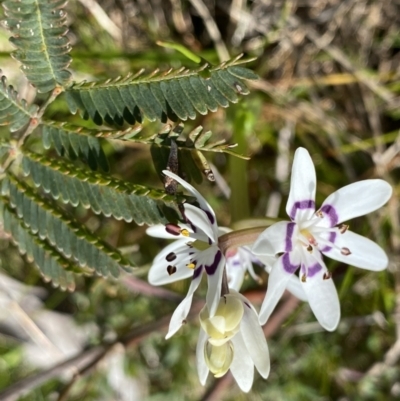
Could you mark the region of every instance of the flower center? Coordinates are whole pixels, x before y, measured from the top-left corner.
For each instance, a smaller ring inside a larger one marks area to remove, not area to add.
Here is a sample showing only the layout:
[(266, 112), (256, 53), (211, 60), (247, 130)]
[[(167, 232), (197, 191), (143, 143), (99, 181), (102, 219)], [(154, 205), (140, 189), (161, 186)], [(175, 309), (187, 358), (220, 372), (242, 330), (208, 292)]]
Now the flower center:
[(211, 245), (205, 242), (200, 240), (196, 240), (196, 241), (190, 243), (190, 246), (200, 251), (203, 251), (208, 249), (212, 246)]
[(313, 246), (317, 248), (318, 244), (315, 238), (309, 229), (301, 229), (299, 233), (300, 235), (300, 241), (304, 244), (302, 245), (306, 246), (308, 251), (311, 252), (312, 252), (312, 248)]

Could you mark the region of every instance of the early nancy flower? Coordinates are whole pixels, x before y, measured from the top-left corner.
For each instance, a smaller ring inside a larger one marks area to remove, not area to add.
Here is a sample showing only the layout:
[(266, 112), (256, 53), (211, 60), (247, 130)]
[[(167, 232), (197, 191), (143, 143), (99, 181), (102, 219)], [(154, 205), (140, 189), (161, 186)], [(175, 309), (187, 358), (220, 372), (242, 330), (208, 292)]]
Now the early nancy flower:
[(230, 293), (221, 297), (218, 306), (214, 315), (210, 317), (206, 306), (200, 313), (201, 328), (196, 351), (197, 357), (197, 366), (200, 382), (204, 385), (210, 370), (216, 377), (221, 377), (230, 369), (232, 374), (242, 391), (247, 392), (251, 389), (254, 376), (254, 365), (263, 378), (267, 378), (270, 370), (270, 361), (268, 348), (264, 333), (259, 323), (257, 313), (247, 299), (232, 289)]
[(147, 229), (148, 235), (164, 238), (174, 238), (178, 240), (169, 245), (157, 255), (149, 271), (148, 280), (153, 285), (161, 285), (192, 277), (192, 281), (185, 299), (179, 304), (172, 317), (166, 339), (170, 337), (177, 332), (185, 320), (189, 312), (194, 292), (200, 284), (203, 271), (207, 274), (208, 282), (208, 289), (206, 299), (206, 303), (210, 316), (214, 314), (217, 308), (221, 294), (221, 286), (223, 271), (225, 264), (225, 258), (218, 246), (218, 228), (214, 211), (198, 191), (185, 181), (170, 171), (164, 170), (163, 173), (177, 181), (192, 195), (196, 198), (199, 207), (189, 204), (183, 204), (184, 214), (187, 224), (176, 225), (171, 223), (164, 226), (155, 226)]
[(340, 307), (337, 293), (330, 274), (323, 261), (322, 254), (339, 261), (361, 268), (376, 271), (384, 270), (388, 264), (388, 259), (384, 251), (374, 242), (348, 230), (348, 226), (342, 223), (347, 220), (370, 213), (385, 204), (392, 194), (392, 189), (388, 183), (379, 179), (373, 179), (362, 181), (348, 185), (331, 194), (323, 203), (319, 210), (315, 211), (316, 176), (315, 169), (308, 151), (300, 147), (295, 153), (292, 170), (291, 185), (286, 210), (291, 222), (278, 222), (269, 227), (259, 236), (252, 249), (255, 255), (279, 255), (271, 270), (266, 296), (260, 311), (260, 322), (265, 323), (278, 302), (294, 273), (300, 268), (299, 274), (301, 283), (311, 308), (319, 322), (324, 328), (331, 331), (337, 327), (340, 317)]

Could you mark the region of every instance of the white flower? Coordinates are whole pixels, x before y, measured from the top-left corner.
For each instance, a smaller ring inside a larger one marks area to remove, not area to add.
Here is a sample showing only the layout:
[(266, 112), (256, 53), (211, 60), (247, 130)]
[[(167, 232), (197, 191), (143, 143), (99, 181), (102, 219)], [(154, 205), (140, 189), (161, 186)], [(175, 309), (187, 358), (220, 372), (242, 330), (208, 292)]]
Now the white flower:
[(392, 194), (392, 189), (388, 183), (379, 179), (371, 179), (348, 185), (331, 194), (323, 203), (319, 210), (315, 212), (316, 174), (310, 155), (304, 148), (298, 148), (295, 153), (292, 170), (291, 185), (286, 210), (292, 222), (279, 222), (269, 227), (259, 236), (252, 249), (254, 255), (280, 255), (271, 270), (266, 296), (260, 311), (260, 322), (265, 323), (281, 297), (292, 275), (300, 268), (301, 283), (311, 308), (319, 322), (325, 329), (332, 331), (337, 327), (340, 317), (340, 307), (337, 293), (330, 274), (323, 261), (322, 254), (339, 261), (361, 268), (376, 271), (384, 270), (388, 264), (388, 259), (384, 251), (374, 242), (350, 231), (342, 222), (372, 212), (386, 203)]
[(210, 317), (206, 307), (200, 313), (200, 319), (201, 327), (196, 350), (197, 366), (200, 382), (204, 385), (210, 370), (216, 377), (221, 377), (230, 369), (232, 374), (242, 391), (247, 392), (251, 389), (254, 376), (254, 365), (263, 378), (267, 378), (270, 370), (270, 361), (268, 348), (265, 336), (258, 320), (258, 315), (248, 300), (240, 294), (232, 290), (230, 294), (222, 296), (214, 316)]
[[(248, 246), (241, 246), (237, 248), (229, 248), (225, 255), (226, 259), (226, 271), (228, 284), (229, 288), (239, 292), (243, 282), (246, 272), (249, 272), (250, 276), (256, 281), (260, 281), (260, 277), (254, 272), (253, 263), (264, 266), (253, 254)], [(223, 227), (219, 227), (219, 237), (233, 231), (229, 228)]]
[(243, 283), (246, 272), (248, 272), (253, 279), (258, 282), (260, 279), (254, 271), (253, 267), (253, 263), (261, 264), (253, 255), (248, 247), (244, 246), (233, 249), (229, 249), (226, 254), (226, 269), (228, 284), (229, 288), (234, 290), (239, 291)]
[(225, 258), (218, 246), (218, 228), (214, 212), (207, 202), (196, 189), (178, 176), (164, 169), (163, 173), (177, 181), (196, 198), (199, 207), (189, 204), (183, 204), (184, 216), (189, 224), (176, 225), (171, 223), (164, 226), (155, 226), (147, 228), (147, 234), (163, 238), (174, 238), (178, 240), (169, 245), (156, 256), (149, 272), (148, 279), (151, 285), (161, 285), (192, 277), (192, 281), (185, 299), (179, 304), (172, 317), (166, 339), (170, 337), (177, 332), (184, 322), (189, 312), (194, 292), (200, 283), (203, 272), (207, 274), (208, 282), (208, 289), (206, 299), (206, 304), (211, 317), (217, 308), (221, 294), (221, 286), (223, 271), (225, 264)]

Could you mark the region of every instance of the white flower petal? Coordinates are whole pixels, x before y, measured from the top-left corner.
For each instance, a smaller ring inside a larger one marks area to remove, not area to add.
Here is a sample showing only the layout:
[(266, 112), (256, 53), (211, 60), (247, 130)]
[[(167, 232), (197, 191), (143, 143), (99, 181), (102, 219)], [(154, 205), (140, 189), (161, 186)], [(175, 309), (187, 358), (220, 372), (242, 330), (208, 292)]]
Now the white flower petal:
[(334, 192), (325, 200), (320, 209), (328, 223), (332, 226), (356, 217), (364, 215), (376, 210), (385, 204), (390, 198), (392, 194), (392, 187), (385, 181), (378, 179), (371, 179), (350, 184)]
[(173, 173), (167, 170), (163, 170), (163, 173), (168, 176), (172, 178), (178, 182), (189, 192), (195, 197), (196, 197), (197, 201), (199, 204), (201, 209), (210, 213), (214, 221), (210, 223), (214, 224), (216, 220), (214, 211), (202, 195), (192, 186), (180, 177)]
[[(260, 324), (265, 324), (282, 296), (294, 271), (296, 266), (299, 266), (300, 262), (296, 253), (297, 252), (291, 252), (290, 254), (286, 254), (280, 257), (273, 266), (269, 275), (267, 292), (260, 310), (259, 318)], [(293, 272), (288, 272), (288, 270), (285, 266), (288, 257), (291, 258), (290, 262), (293, 267)]]
[(333, 331), (337, 328), (340, 318), (340, 307), (338, 295), (332, 278), (324, 278), (324, 274), (327, 274), (327, 269), (323, 262), (310, 257), (309, 257), (306, 263), (313, 264), (319, 263), (320, 269), (311, 276), (307, 276), (306, 281), (301, 283), (305, 292), (310, 306), (315, 316), (322, 327), (329, 331)]
[(244, 304), (244, 313), (240, 327), (240, 331), (243, 337), (244, 343), (246, 344), (247, 350), (251, 357), (254, 364), (262, 377), (267, 378), (270, 371), (270, 361), (269, 352), (266, 339), (263, 331), (260, 325), (257, 314), (251, 306), (248, 300), (245, 299)]
[(239, 291), (243, 282), (246, 270), (246, 266), (244, 266), (240, 257), (239, 250), (235, 255), (231, 256), (226, 255), (226, 271), (228, 283), (229, 288), (234, 290)]
[(254, 365), (251, 358), (249, 354), (245, 343), (240, 332), (239, 332), (231, 339), (234, 349), (234, 356), (230, 368), (232, 374), (241, 390), (246, 393), (249, 392), (252, 386), (254, 378)]
[(207, 237), (211, 239), (214, 243), (217, 242), (217, 236), (214, 229), (214, 225), (210, 224), (210, 221), (206, 213), (201, 209), (195, 206), (189, 204), (185, 204), (184, 207), (185, 211), (185, 215), (194, 226), (204, 232)]
[(203, 386), (205, 385), (209, 372), (209, 370), (206, 364), (204, 354), (204, 349), (208, 336), (204, 330), (200, 327), (200, 329), (196, 350), (196, 358), (197, 370), (200, 382)]
[(182, 301), (175, 310), (171, 318), (168, 332), (165, 338), (167, 339), (173, 336), (180, 328), (183, 325), (190, 310), (191, 305), (193, 296), (193, 294), (198, 287), (200, 283), (202, 274), (200, 273), (198, 276), (194, 277), (192, 281), (187, 294), (183, 301)]
[[(384, 250), (374, 242), (367, 238), (350, 231), (347, 231), (343, 234), (339, 234), (337, 235), (334, 243), (339, 249), (333, 248), (322, 253), (331, 258), (348, 264), (357, 267), (374, 271), (380, 271), (385, 269), (388, 265), (388, 258)], [(352, 253), (347, 255), (342, 253), (340, 249), (346, 248)]]
[(274, 224), (269, 227), (261, 233), (254, 244), (251, 248), (252, 254), (259, 256), (264, 255), (268, 255), (274, 257), (278, 253), (290, 251), (293, 247), (292, 240), (297, 229), (296, 224), (289, 222), (282, 221)]
[(151, 226), (146, 229), (146, 234), (150, 236), (158, 238), (171, 239), (175, 239), (181, 238), (181, 236), (177, 236), (169, 233), (166, 231), (166, 229), (165, 225), (160, 224), (156, 224), (158, 225)]
[(165, 248), (156, 256), (150, 269), (148, 275), (148, 280), (150, 284), (155, 285), (163, 285), (184, 279), (193, 276), (193, 270), (186, 268), (177, 268), (176, 272), (170, 275), (167, 270), (168, 264), (174, 265), (175, 261), (169, 262), (166, 259), (167, 255), (174, 253), (176, 254), (187, 251), (188, 264), (190, 257), (189, 253), (190, 249), (186, 244), (187, 240), (178, 240), (168, 245), (166, 248)]
[(307, 150), (301, 147), (296, 150), (293, 161), (289, 196), (286, 207), (286, 211), (290, 218), (295, 221), (301, 221), (309, 219), (315, 211), (316, 174), (313, 162)]
[(293, 274), (288, 283), (287, 284), (287, 288), (286, 288), (289, 292), (302, 301), (307, 302), (308, 302), (308, 299), (303, 287), (298, 277), (298, 276)]
[[(221, 287), (223, 272), (225, 264), (225, 258), (222, 254), (222, 252), (218, 249), (213, 262), (210, 269), (205, 267), (207, 273), (208, 283), (208, 288), (206, 298), (206, 302), (210, 317), (214, 316), (216, 310), (218, 306), (221, 295)], [(215, 272), (213, 274), (209, 274), (210, 270)]]

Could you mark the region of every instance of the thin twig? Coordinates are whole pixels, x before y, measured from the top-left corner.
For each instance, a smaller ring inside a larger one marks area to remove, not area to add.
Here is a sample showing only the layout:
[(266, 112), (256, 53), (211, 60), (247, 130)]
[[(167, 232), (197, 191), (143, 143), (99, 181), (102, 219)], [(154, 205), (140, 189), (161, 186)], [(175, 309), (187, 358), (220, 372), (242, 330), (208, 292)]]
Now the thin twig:
[[(77, 376), (81, 377), (89, 373), (110, 351), (117, 344), (121, 344), (126, 347), (131, 347), (137, 344), (152, 332), (159, 331), (167, 327), (171, 318), (171, 314), (158, 320), (136, 328), (126, 335), (121, 337), (110, 343), (106, 343), (86, 349), (77, 355), (46, 370), (30, 376), (12, 385), (0, 392), (0, 400), (5, 401), (15, 401), (20, 397), (28, 393), (28, 392), (50, 380), (60, 376), (71, 370), (75, 371), (72, 381), (75, 381)], [(188, 317), (190, 319), (197, 316), (203, 304), (202, 300), (193, 304)]]

